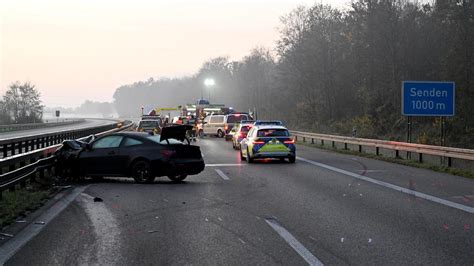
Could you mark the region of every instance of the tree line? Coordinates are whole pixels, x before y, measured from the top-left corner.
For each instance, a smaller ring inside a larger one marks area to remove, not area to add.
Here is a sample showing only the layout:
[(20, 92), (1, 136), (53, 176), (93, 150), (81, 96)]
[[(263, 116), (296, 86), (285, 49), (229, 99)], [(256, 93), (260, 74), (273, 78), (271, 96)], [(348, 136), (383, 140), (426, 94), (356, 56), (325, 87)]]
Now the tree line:
[(33, 84), (28, 82), (24, 83), (16, 82), (11, 84), (2, 99), (0, 99), (0, 125), (7, 124), (39, 123), (42, 123), (43, 109), (40, 98), (40, 94)]
[[(456, 116), (447, 119), (447, 145), (474, 148), (474, 93), (473, 82), (474, 58), (474, 3), (468, 0), (434, 1), (429, 4), (421, 4), (417, 1), (399, 0), (358, 0), (352, 2), (349, 9), (340, 10), (327, 5), (300, 6), (283, 16), (279, 25), (280, 35), (273, 49), (256, 48), (240, 61), (231, 61), (226, 57), (218, 57), (205, 62), (195, 75), (177, 79), (151, 79), (117, 88), (114, 96), (116, 110), (123, 116), (137, 114), (142, 105), (175, 106), (200, 98), (202, 94), (207, 98), (210, 91), (211, 101), (224, 103), (243, 111), (256, 109), (258, 117), (264, 119), (282, 119), (289, 128), (316, 132), (349, 135), (355, 128), (359, 137), (364, 137), (406, 141), (406, 118), (401, 115), (400, 106), (401, 82), (408, 80), (454, 81), (456, 85)], [(440, 118), (413, 117), (413, 140), (419, 143), (440, 144)], [(202, 81), (207, 78), (214, 78), (216, 85), (207, 89)]]

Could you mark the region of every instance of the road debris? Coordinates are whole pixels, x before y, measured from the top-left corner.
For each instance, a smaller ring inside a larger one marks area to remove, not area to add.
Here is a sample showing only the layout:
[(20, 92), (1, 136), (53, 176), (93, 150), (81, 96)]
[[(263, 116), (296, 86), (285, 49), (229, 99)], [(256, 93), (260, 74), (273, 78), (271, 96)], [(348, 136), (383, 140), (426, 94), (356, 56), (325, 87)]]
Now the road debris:
[(26, 220), (17, 220), (14, 222), (19, 223), (26, 223)]
[(149, 230), (148, 233), (153, 233), (160, 232), (158, 230)]
[(46, 223), (43, 221), (37, 221), (35, 222), (34, 223), (34, 224), (43, 225)]
[(341, 238), (341, 243), (343, 243), (344, 242), (344, 238)]
[(99, 197), (94, 197), (94, 202), (103, 202), (103, 199)]
[(0, 233), (1, 236), (9, 237), (13, 237), (14, 235), (6, 233)]

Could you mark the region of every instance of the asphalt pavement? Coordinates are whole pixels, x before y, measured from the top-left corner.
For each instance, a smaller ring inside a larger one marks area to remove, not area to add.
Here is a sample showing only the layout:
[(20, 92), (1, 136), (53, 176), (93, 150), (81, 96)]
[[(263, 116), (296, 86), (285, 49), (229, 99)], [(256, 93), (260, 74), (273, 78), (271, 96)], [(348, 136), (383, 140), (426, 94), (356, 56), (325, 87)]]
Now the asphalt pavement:
[[(239, 152), (232, 149), (231, 144), (216, 138), (199, 139), (207, 168), (201, 174), (188, 177), (184, 183), (174, 184), (164, 177), (158, 178), (154, 184), (135, 184), (132, 179), (112, 178), (98, 183), (76, 184), (76, 194), (70, 197), (72, 203), (42, 228), (40, 232), (23, 246), (19, 247), (5, 265), (51, 265), (90, 264), (113, 265), (181, 265), (186, 264), (209, 265), (279, 264), (292, 265), (318, 264), (335, 265), (347, 264), (396, 265), (474, 265), (474, 180), (370, 159), (340, 154), (299, 145), (297, 149), (298, 158), (295, 164), (269, 160), (249, 164), (240, 161)], [(12, 239), (0, 248), (4, 252)], [(97, 197), (104, 201), (93, 201)]]
[(52, 133), (65, 130), (71, 130), (106, 125), (114, 123), (114, 121), (102, 119), (87, 119), (83, 122), (75, 123), (61, 126), (49, 127), (33, 129), (14, 131), (8, 132), (0, 132), (0, 140), (12, 138), (16, 137), (33, 136), (41, 134)]

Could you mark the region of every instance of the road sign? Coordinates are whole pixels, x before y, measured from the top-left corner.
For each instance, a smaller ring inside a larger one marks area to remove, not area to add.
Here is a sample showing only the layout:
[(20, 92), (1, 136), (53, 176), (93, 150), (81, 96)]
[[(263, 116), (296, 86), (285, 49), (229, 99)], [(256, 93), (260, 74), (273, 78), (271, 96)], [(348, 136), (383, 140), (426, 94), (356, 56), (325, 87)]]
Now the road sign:
[(403, 81), (401, 94), (402, 100), (401, 102), (402, 106), (402, 115), (409, 116), (453, 116), (455, 113), (455, 82), (443, 82), (421, 81)]
[(60, 111), (58, 110), (55, 111), (55, 116), (58, 117), (60, 116)]

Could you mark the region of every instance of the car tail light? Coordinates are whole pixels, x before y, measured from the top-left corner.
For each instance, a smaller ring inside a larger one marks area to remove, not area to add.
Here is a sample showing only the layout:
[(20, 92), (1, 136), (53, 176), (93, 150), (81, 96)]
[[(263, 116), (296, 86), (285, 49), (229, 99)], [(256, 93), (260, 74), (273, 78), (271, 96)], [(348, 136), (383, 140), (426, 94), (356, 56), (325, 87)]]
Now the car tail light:
[(256, 144), (265, 144), (265, 142), (260, 140), (255, 140), (251, 143)]
[(240, 132), (239, 136), (240, 134), (240, 137), (244, 137), (247, 135), (243, 132)]
[(293, 144), (296, 142), (292, 139), (290, 140), (286, 140), (285, 139), (284, 144)]
[(161, 150), (160, 153), (162, 155), (165, 157), (171, 157), (176, 154), (176, 151), (172, 150)]

